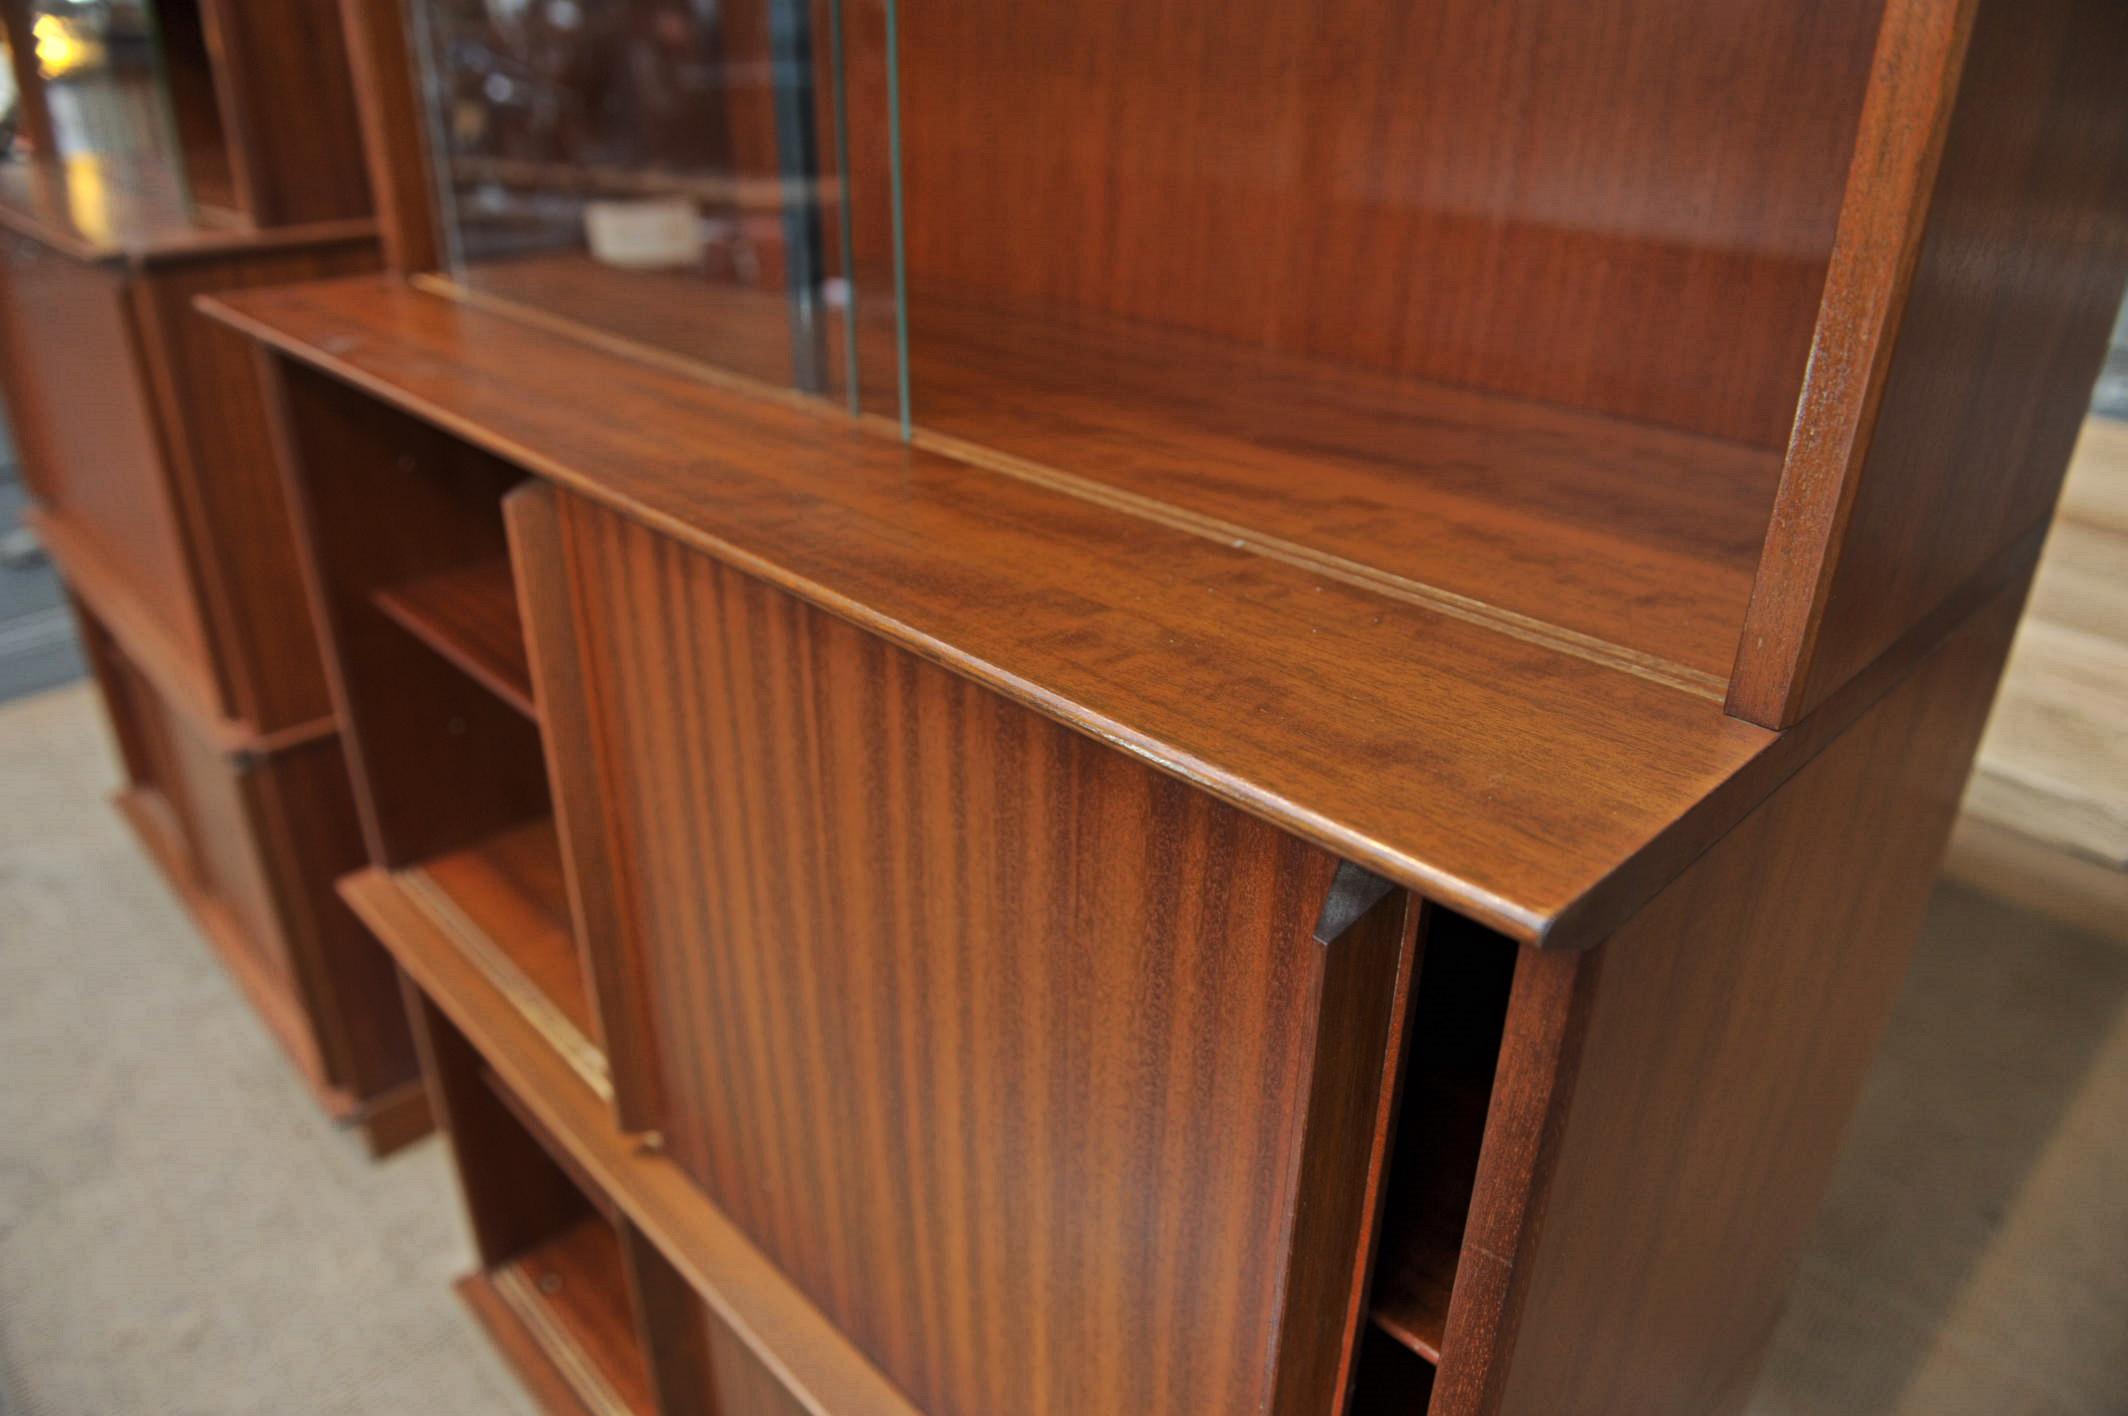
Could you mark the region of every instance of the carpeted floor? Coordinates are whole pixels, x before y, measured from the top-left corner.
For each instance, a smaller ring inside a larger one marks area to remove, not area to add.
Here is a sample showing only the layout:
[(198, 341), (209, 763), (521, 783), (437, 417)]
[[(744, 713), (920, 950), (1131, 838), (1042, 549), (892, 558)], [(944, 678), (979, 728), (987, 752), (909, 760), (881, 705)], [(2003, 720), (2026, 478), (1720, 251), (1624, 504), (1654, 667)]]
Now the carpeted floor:
[[(8, 1416), (528, 1414), (532, 1408), (448, 1292), (470, 1259), (444, 1154), (430, 1141), (378, 1166), (324, 1121), (105, 805), (115, 774), (88, 689), (79, 686), (0, 707), (0, 1411)], [(1942, 891), (1751, 1416), (2123, 1416), (2128, 1397), (2128, 951), (2044, 926), (1972, 895)]]
[(448, 1288), (471, 1261), (446, 1156), (432, 1140), (378, 1166), (322, 1116), (105, 802), (116, 772), (89, 688), (76, 685), (0, 708), (0, 1352), (0, 1408), (10, 1416), (528, 1415), (533, 1409)]

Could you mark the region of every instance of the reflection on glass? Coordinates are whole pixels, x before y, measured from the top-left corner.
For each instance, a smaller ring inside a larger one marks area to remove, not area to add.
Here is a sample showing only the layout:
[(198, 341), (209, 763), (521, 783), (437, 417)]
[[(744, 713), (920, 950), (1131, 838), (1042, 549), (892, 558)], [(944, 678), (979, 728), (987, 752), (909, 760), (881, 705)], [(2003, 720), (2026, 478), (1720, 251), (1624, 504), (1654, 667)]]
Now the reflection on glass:
[(156, 12), (145, 0), (36, 0), (28, 7), (36, 78), (51, 116), (59, 157), (94, 156), (121, 160), (173, 158), (176, 150)]
[(851, 204), (839, 179), (853, 129), (837, 64), (842, 5), (777, 0), (414, 0), (448, 255), (456, 282), (477, 297), (701, 365), (852, 402), (875, 368), (859, 370)]

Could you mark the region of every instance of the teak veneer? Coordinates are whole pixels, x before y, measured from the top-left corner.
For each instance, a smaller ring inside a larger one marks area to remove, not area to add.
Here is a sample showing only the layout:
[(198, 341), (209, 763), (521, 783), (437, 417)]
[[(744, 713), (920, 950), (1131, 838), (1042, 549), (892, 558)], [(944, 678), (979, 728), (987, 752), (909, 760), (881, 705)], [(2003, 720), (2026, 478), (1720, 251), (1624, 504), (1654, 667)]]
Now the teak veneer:
[[(1741, 1408), (1913, 940), (2128, 260), (2128, 100), (2100, 57), (2128, 43), (2128, 12), (2107, 0), (1849, 0), (1732, 15), (1665, 0), (1103, 4), (940, 0), (907, 13), (832, 6), (820, 37), (788, 6), (720, 18), (715, 123), (642, 136), (669, 164), (563, 151), (472, 95), (458, 52), (421, 58), (464, 122), (427, 121), (398, 4), (349, 9), (393, 271), (209, 296), (198, 308), (255, 344), (368, 858), (339, 891), (397, 962), (481, 1260), (464, 1293), (550, 1408), (685, 1413), (1720, 1413)], [(537, 204), (456, 207), (473, 178), (518, 196), (685, 192), (725, 223), (783, 215), (758, 269), (624, 270), (532, 241)]]
[[(31, 129), (37, 148), (26, 160), (0, 163), (0, 377), (33, 504), (28, 518), (67, 583), (128, 771), (121, 809), (323, 1104), (384, 1151), (425, 1131), (426, 1104), (389, 961), (334, 893), (333, 881), (365, 856), (268, 426), (264, 393), (247, 343), (194, 309), (200, 294), (375, 271), (380, 252), (362, 167), (332, 155), (336, 133), (352, 133), (354, 109), (336, 29), (319, 34), (314, 4), (205, 2), (154, 7), (182, 151), (161, 157), (62, 151), (56, 131)], [(25, 53), (27, 6), (0, 13)], [(40, 76), (28, 106), (44, 107)]]

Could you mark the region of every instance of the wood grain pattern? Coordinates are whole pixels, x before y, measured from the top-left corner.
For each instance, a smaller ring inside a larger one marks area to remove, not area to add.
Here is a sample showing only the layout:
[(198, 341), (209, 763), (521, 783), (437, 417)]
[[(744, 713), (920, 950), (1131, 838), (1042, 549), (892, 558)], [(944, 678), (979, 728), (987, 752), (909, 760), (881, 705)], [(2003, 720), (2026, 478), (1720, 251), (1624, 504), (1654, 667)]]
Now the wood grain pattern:
[(339, 0), (338, 5), (356, 98), (356, 108), (371, 191), (373, 195), (386, 269), (402, 275), (436, 267), (441, 259), (421, 101), (416, 85), (408, 17), (403, 0)]
[(1875, 1042), (1898, 988), (2023, 594), (2022, 580), (2002, 592), (1905, 681), (1601, 948), (1575, 962), (1533, 955), (1511, 1005), (1508, 1044), (1450, 1317), (1435, 1412), (1726, 1412), (1742, 1407)]
[(617, 1127), (607, 1102), (595, 1094), (483, 974), (406, 897), (392, 876), (372, 868), (343, 881), (343, 893), (413, 978), (434, 1022), (447, 1019), (539, 1119), (601, 1191), (611, 1196), (733, 1334), (814, 1416), (918, 1416), (917, 1409), (713, 1207), (675, 1164)]
[[(369, 1121), (369, 1107), (383, 1108), (374, 1118), (380, 1127), (395, 1127), (401, 1144), (428, 1132), (403, 1095), (418, 1082), (418, 1064), (390, 960), (337, 895), (337, 878), (364, 862), (365, 853), (344, 754), (337, 738), (329, 736), (243, 762), (240, 781), (247, 809), (244, 828), (261, 853), (276, 926), (286, 940), (299, 1004), (318, 1043), (329, 1083), (345, 1089)], [(392, 1136), (381, 1129), (372, 1133), (381, 1144)]]
[[(1209, 8), (1179, 0), (1097, 7), (1046, 0), (1002, 11), (981, 2), (910, 7), (900, 49), (911, 280), (1143, 321), (1776, 446), (1788, 429), (1840, 200), (1839, 181), (1862, 98), (1878, 1), (1713, 8), (1689, 1), (1404, 4), (1372, 0), (1298, 9), (1264, 0)], [(859, 208), (885, 195), (853, 173)]]
[(630, 1304), (630, 1292), (618, 1240), (610, 1224), (593, 1215), (532, 1247), (491, 1276), (491, 1281), (534, 1329), (588, 1408), (602, 1416), (649, 1415), (657, 1410), (651, 1381)]
[(509, 559), (498, 558), (451, 566), (379, 589), (373, 598), (381, 611), (524, 715), (536, 721), (539, 715)]
[[(1139, 323), (920, 291), (912, 306), (911, 357), (920, 444), (1039, 482), (1072, 482), (1083, 495), (1122, 497), (1132, 509), (1308, 566), (1719, 696), (1724, 692), (1779, 470), (1778, 454), (1759, 448), (1231, 343)], [(775, 389), (789, 378), (789, 309), (779, 297), (682, 274), (621, 271), (566, 253), (488, 263), (422, 285), (508, 315), (718, 376), (739, 375)], [(861, 368), (893, 367), (893, 332), (877, 302), (860, 331)], [(868, 408), (892, 416), (892, 389), (871, 388)]]
[[(1588, 943), (1666, 880), (1773, 784), (1753, 777), (1722, 790), (1777, 740), (1678, 690), (1097, 504), (882, 439), (836, 416), (744, 396), (400, 286), (354, 281), (232, 297), (213, 308), (281, 350), (357, 386), (362, 394), (297, 368), (288, 377), (333, 403), (334, 449), (372, 436), (353, 424), (366, 395), (423, 418), (563, 486), (594, 496), (1052, 716), (1135, 752), (1215, 794), (1519, 938), (1545, 937), (1562, 911), (1582, 900), (1592, 931), (1550, 943)], [(389, 461), (382, 445), (357, 462)]]
[(1981, 0), (1949, 5), (1903, 0), (1888, 6), (1870, 111), (1864, 125), (1805, 392), (1734, 677), (1731, 709), (1767, 726), (1787, 726), (1818, 705), (2049, 513), (2128, 272), (2128, 237), (2119, 194), (2128, 189), (2128, 105), (2105, 58), (2128, 44), (2128, 14), (2105, 0), (2051, 0), (2040, 6)]
[(457, 851), (433, 857), (408, 870), (441, 893), (473, 932), (499, 950), (575, 1032), (584, 1039), (594, 1035), (593, 1017), (568, 908), (562, 859), (552, 823), (537, 819)]
[(583, 745), (591, 742), (588, 704), (574, 620), (573, 598), (554, 489), (533, 481), (510, 492), (504, 504), (511, 558), (544, 731), (542, 739), (570, 910), (595, 1013), (617, 1120), (625, 1129), (642, 1130), (656, 1126), (656, 1034), (642, 983), (644, 976), (618, 912), (608, 838), (602, 824), (595, 761)]
[(491, 1271), (590, 1213), (590, 1202), (482, 1079), (483, 1058), (417, 985), (407, 981), (403, 995), (438, 1125), (450, 1142), (456, 1178), (481, 1267)]
[(200, 0), (197, 9), (203, 28), (238, 203), (253, 224), (262, 227), (368, 217), (373, 209), (365, 166), (353, 158), (361, 143), (353, 80), (336, 5), (329, 0)]
[(632, 1227), (623, 1223), (621, 1236), (647, 1355), (657, 1387), (658, 1410), (666, 1416), (802, 1416), (808, 1409), (706, 1306), (667, 1260)]
[(124, 280), (110, 272), (88, 267), (19, 236), (0, 241), (0, 319), (3, 323), (9, 416), (36, 497), (100, 553), (100, 561), (129, 589), (142, 616), (155, 622), (173, 650), (191, 662), (217, 713), (227, 713), (226, 691), (214, 666), (195, 566), (181, 531), (175, 493), (164, 462), (162, 438), (146, 388), (138, 335)]
[[(1335, 863), (1321, 852), (610, 512), (563, 502), (618, 897), (647, 962), (661, 1051), (664, 1149), (888, 1373), (929, 1410), (979, 1412), (1320, 1408), (1330, 1395), (1338, 1328), (1363, 1254), (1351, 1207), (1365, 1179), (1392, 994), (1410, 934), (1396, 924), (1326, 949), (1307, 937)], [(1328, 1307), (1329, 1340), (1293, 1308), (1305, 1299)]]
[(371, 859), (388, 867), (412, 865), (549, 813), (537, 726), (416, 638), (376, 607), (377, 592), (439, 571), (502, 560), (508, 555), (499, 507), (502, 495), (522, 477), (516, 470), (407, 420), (379, 416), (373, 404), (308, 371), (283, 367), (268, 371), (280, 457), (302, 533), (299, 542), (312, 609), (327, 647), (328, 677), (346, 740)]
[(375, 270), (375, 242), (366, 232), (309, 246), (289, 245), (145, 267), (129, 285), (147, 384), (155, 404), (181, 533), (195, 552), (203, 612), (211, 624), (216, 668), (226, 682), (232, 713), (258, 734), (268, 734), (330, 716), (331, 707), (296, 557), (293, 525), (278, 471), (254, 354), (246, 342), (192, 308), (198, 294)]

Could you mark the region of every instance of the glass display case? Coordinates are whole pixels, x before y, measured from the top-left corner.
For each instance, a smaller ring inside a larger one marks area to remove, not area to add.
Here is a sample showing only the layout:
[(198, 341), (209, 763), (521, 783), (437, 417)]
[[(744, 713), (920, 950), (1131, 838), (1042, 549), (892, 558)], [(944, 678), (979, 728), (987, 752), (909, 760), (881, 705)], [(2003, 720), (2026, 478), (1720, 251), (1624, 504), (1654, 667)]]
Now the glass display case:
[(1278, 3), (818, 0), (414, 0), (452, 277), (467, 294), (699, 367), (804, 390), (898, 422), (905, 437), (968, 461), (1117, 498), (1335, 571), (1440, 604), (1478, 604), (1607, 646), (1711, 693), (1730, 669), (1816, 318), (1882, 5), (1852, 0), (1748, 23), (1705, 6), (1434, 3), (1346, 0), (1298, 11)]
[(449, 275), (466, 292), (698, 365), (856, 404), (860, 389), (893, 383), (887, 348), (859, 351), (855, 318), (862, 305), (850, 262), (860, 223), (839, 176), (853, 164), (852, 138), (870, 145), (866, 165), (884, 169), (884, 127), (850, 120), (841, 3), (814, 6), (785, 0), (417, 0), (413, 7)]

